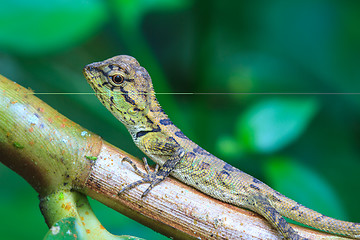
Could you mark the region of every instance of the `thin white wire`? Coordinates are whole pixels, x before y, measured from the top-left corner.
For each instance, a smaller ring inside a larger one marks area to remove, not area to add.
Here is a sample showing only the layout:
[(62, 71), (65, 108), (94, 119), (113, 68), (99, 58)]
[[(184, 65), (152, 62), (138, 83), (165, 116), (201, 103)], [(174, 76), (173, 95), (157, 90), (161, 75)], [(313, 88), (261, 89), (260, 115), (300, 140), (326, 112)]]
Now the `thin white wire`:
[[(360, 93), (355, 92), (353, 93), (330, 92), (302, 92), (298, 93), (286, 92), (265, 92), (263, 93), (259, 92), (255, 93), (247, 92), (229, 93), (219, 92), (206, 93), (192, 92), (184, 92), (164, 93), (159, 92), (157, 93), (142, 93), (140, 94), (145, 94), (166, 95), (360, 95)], [(80, 92), (76, 93), (56, 92), (50, 93), (52, 92), (41, 92), (37, 93), (30, 93), (28, 94), (41, 95), (90, 95), (103, 94), (107, 94), (105, 93), (84, 93)], [(113, 93), (111, 94), (116, 94), (123, 95), (123, 93)], [(133, 94), (135, 93), (130, 93)]]

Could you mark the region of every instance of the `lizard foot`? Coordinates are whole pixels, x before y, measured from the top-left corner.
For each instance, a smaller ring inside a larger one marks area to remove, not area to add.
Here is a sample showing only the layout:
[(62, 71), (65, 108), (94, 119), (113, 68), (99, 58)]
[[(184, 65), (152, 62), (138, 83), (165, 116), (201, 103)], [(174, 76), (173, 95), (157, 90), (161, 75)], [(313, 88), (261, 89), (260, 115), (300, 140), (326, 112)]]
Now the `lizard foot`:
[(118, 192), (118, 196), (119, 195), (125, 191), (133, 188), (141, 184), (146, 183), (150, 183), (150, 185), (142, 195), (141, 198), (145, 197), (152, 188), (164, 179), (162, 176), (158, 176), (159, 165), (157, 164), (154, 171), (151, 171), (150, 167), (149, 166), (145, 157), (141, 160), (143, 160), (146, 173), (140, 171), (133, 161), (129, 159), (131, 158), (126, 157), (121, 160), (121, 162), (125, 161), (129, 163), (133, 168), (135, 173), (141, 176), (143, 178), (142, 179), (127, 185), (127, 186), (124, 187)]

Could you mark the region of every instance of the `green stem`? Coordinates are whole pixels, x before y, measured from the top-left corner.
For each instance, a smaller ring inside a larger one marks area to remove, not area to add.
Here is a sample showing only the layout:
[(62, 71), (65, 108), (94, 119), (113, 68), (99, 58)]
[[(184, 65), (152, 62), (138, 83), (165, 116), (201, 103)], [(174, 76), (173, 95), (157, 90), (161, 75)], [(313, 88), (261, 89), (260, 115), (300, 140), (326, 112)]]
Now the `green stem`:
[(78, 233), (84, 236), (79, 239), (123, 239), (123, 237), (114, 236), (107, 232), (98, 221), (92, 211), (85, 195), (72, 189), (82, 189), (89, 173), (95, 157), (99, 152), (102, 142), (101, 138), (78, 125), (62, 115), (39, 99), (29, 90), (24, 88), (0, 75), (0, 161), (24, 178), (39, 194), (41, 201), (41, 209), (49, 228), (60, 220), (67, 218), (74, 218), (79, 225)]

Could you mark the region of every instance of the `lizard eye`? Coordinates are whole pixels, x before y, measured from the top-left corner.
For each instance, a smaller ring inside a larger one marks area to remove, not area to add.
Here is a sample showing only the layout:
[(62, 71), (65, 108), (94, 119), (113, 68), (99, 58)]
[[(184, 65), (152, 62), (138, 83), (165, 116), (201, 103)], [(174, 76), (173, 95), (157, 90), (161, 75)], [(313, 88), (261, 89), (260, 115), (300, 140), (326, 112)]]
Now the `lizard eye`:
[(118, 85), (122, 83), (123, 83), (124, 79), (124, 77), (120, 75), (115, 75), (111, 76), (112, 83), (116, 85)]

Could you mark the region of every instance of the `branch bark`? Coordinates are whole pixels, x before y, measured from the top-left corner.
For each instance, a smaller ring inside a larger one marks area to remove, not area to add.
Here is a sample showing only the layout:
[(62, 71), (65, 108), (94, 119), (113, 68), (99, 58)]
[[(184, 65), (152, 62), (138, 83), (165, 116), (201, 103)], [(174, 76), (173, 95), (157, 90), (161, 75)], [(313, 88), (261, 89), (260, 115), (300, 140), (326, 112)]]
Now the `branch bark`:
[[(281, 239), (280, 235), (261, 217), (255, 213), (218, 201), (199, 192), (194, 189), (179, 182), (170, 177), (150, 192), (146, 198), (141, 199), (142, 192), (146, 189), (147, 185), (137, 187), (118, 196), (117, 192), (121, 187), (139, 179), (130, 166), (126, 163), (121, 164), (121, 158), (128, 157), (137, 162), (139, 168), (143, 170), (143, 165), (138, 159), (104, 141), (98, 136), (83, 128), (62, 115), (39, 99), (30, 91), (0, 75), (0, 161), (27, 180), (40, 195), (41, 205), (45, 219), (49, 227), (65, 216), (58, 213), (52, 209), (57, 203), (48, 204), (48, 198), (61, 190), (67, 193), (75, 192), (85, 194), (97, 200), (119, 212), (155, 230), (175, 239)], [(310, 239), (347, 239), (298, 226), (293, 226), (301, 235)], [(64, 202), (60, 200), (61, 210)]]

